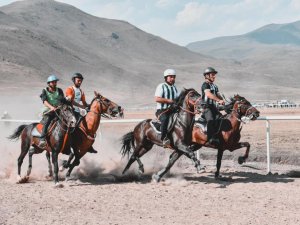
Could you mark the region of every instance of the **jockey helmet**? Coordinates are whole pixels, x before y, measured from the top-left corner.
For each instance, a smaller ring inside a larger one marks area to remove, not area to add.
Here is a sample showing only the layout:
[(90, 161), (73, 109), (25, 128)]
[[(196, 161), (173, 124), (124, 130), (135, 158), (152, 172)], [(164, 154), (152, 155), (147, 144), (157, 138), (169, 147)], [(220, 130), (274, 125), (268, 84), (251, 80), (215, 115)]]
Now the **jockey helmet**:
[(75, 78), (78, 78), (82, 80), (84, 79), (81, 73), (76, 72), (76, 73), (73, 74), (72, 79), (73, 83), (75, 80)]
[(207, 67), (204, 71), (203, 75), (205, 75), (211, 73), (217, 74), (218, 73), (215, 69), (211, 67)]
[(164, 77), (170, 76), (171, 75), (176, 76), (176, 71), (173, 69), (168, 69), (164, 71)]
[(59, 79), (55, 76), (57, 75), (50, 75), (47, 80), (47, 84), (48, 83), (55, 81), (59, 81)]

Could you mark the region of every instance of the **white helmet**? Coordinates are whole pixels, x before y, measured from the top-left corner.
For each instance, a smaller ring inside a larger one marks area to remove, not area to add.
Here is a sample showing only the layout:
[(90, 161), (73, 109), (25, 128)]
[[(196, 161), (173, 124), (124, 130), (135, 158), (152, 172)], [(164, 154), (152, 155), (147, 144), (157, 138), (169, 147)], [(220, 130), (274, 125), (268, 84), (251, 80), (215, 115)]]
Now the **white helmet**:
[(176, 71), (173, 69), (168, 69), (164, 71), (164, 77), (170, 76), (171, 75), (175, 75), (176, 77)]

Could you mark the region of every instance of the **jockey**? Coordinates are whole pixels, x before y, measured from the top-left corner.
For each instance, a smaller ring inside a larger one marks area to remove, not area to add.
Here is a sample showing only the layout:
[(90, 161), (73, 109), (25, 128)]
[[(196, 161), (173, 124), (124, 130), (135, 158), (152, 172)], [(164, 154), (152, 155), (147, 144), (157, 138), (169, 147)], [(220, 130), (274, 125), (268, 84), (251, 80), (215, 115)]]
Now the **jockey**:
[(220, 115), (220, 113), (217, 107), (217, 104), (224, 105), (225, 103), (219, 92), (219, 90), (216, 84), (214, 84), (215, 79), (218, 72), (213, 68), (211, 67), (207, 67), (204, 71), (205, 82), (203, 83), (201, 88), (202, 90), (202, 98), (204, 102), (205, 102), (207, 106), (203, 114), (207, 122), (208, 125), (209, 121), (211, 125), (208, 129), (208, 139), (211, 144), (215, 144), (218, 145), (219, 143), (219, 138), (216, 137), (217, 133), (217, 130), (215, 125), (213, 121), (215, 121)]
[(57, 85), (57, 81), (59, 81), (59, 79), (55, 76), (57, 75), (50, 75), (47, 80), (48, 87), (44, 88), (40, 96), (41, 100), (42, 100), (45, 107), (43, 113), (43, 118), (44, 124), (40, 138), (39, 147), (41, 148), (45, 147), (46, 143), (45, 136), (46, 138), (47, 131), (49, 126), (51, 122), (56, 116), (55, 111), (57, 106), (61, 103), (62, 99), (64, 99), (64, 95), (62, 89), (58, 88)]
[[(88, 104), (86, 102), (85, 95), (81, 88), (80, 87), (82, 83), (84, 78), (83, 78), (82, 74), (77, 72), (73, 74), (72, 79), (74, 85), (67, 88), (65, 92), (66, 97), (70, 102), (71, 100), (73, 107), (74, 105), (74, 113), (77, 121), (77, 125), (81, 122), (82, 118), (83, 118), (80, 113), (80, 108), (86, 109), (88, 106)], [(93, 149), (92, 145), (91, 147), (88, 151), (88, 152), (93, 153), (97, 153), (97, 151)]]
[(157, 103), (157, 107), (156, 115), (161, 122), (161, 139), (163, 142), (163, 146), (165, 147), (169, 147), (170, 145), (170, 141), (167, 136), (168, 128), (168, 123), (171, 112), (171, 110), (169, 110), (170, 106), (174, 103), (174, 99), (178, 97), (179, 94), (175, 85), (176, 73), (177, 72), (173, 69), (168, 69), (164, 71), (164, 76), (165, 82), (158, 85), (155, 92), (155, 100)]

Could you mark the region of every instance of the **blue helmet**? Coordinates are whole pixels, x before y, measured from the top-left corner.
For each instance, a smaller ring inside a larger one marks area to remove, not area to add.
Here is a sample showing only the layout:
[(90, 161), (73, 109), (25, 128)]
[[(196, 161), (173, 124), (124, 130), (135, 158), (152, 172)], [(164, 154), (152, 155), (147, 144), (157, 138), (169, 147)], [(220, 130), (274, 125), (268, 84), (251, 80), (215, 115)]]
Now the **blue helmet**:
[(49, 83), (53, 81), (59, 81), (59, 79), (55, 76), (57, 75), (50, 75), (47, 80), (47, 83)]

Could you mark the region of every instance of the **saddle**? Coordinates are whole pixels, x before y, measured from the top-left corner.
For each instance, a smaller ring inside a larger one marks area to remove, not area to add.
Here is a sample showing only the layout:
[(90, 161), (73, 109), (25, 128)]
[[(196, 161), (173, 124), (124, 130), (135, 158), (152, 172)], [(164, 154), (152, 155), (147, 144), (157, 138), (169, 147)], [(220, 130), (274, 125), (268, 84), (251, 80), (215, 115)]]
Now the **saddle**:
[[(42, 121), (39, 123), (33, 128), (31, 133), (33, 137), (41, 137), (41, 135), (44, 124), (42, 122), (44, 121)], [(53, 125), (56, 123), (57, 119), (56, 118), (52, 120), (50, 124), (48, 129), (47, 134), (53, 129)]]
[[(152, 119), (150, 122), (151, 127), (153, 128), (156, 133), (161, 134), (161, 122), (156, 118), (157, 119)], [(174, 124), (176, 120), (178, 115), (177, 114), (173, 114), (175, 115), (170, 116), (168, 124), (168, 132), (170, 132), (171, 128), (172, 130)]]
[(204, 134), (207, 134), (207, 124), (208, 124), (204, 117), (201, 115), (196, 115), (195, 118), (194, 126), (197, 127), (198, 127), (202, 130)]

